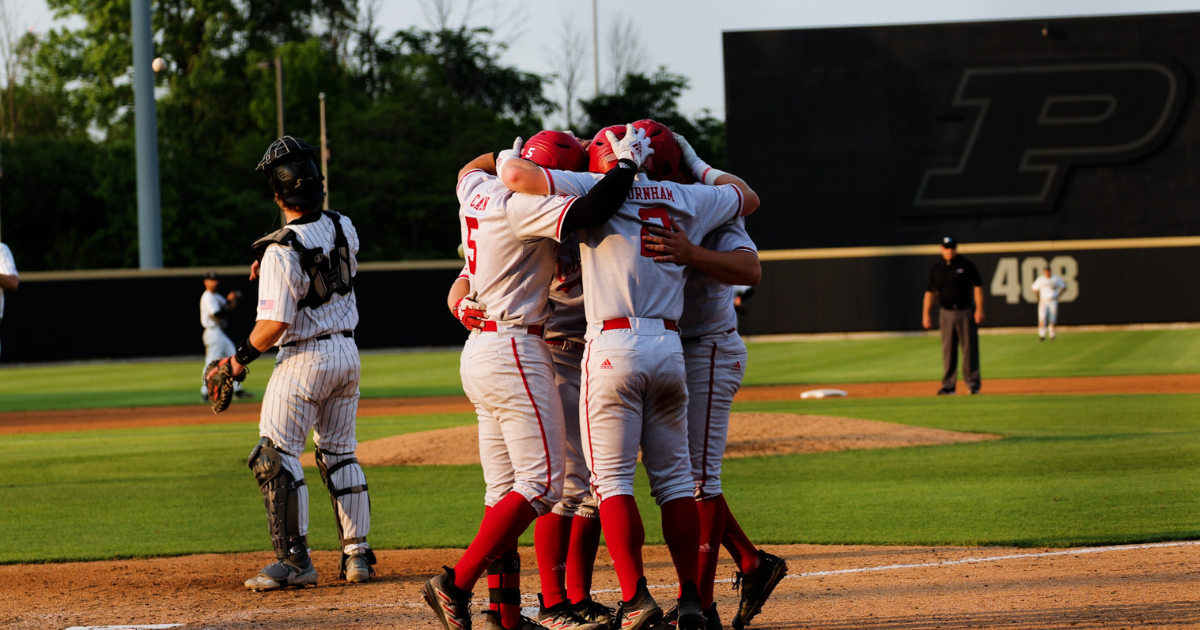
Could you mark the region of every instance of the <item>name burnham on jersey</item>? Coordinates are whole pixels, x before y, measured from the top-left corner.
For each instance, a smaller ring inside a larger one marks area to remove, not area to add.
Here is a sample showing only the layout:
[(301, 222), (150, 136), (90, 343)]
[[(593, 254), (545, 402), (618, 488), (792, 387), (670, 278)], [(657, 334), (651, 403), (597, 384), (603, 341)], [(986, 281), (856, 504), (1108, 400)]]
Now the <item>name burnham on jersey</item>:
[[(628, 317), (679, 320), (684, 308), (683, 289), (686, 266), (654, 262), (657, 253), (645, 248), (641, 236), (650, 234), (649, 227), (670, 228), (672, 221), (693, 240), (699, 239), (719, 226), (741, 215), (743, 204), (742, 192), (735, 186), (682, 185), (651, 180), (639, 174), (622, 208), (605, 225), (580, 231), (583, 284), (586, 292), (585, 305), (588, 323)], [(552, 171), (553, 193), (579, 196), (586, 193), (602, 176), (597, 174)]]
[[(334, 293), (328, 302), (315, 308), (299, 308), (298, 303), (308, 294), (310, 279), (301, 266), (300, 253), (287, 246), (273, 243), (265, 250), (261, 264), (257, 319), (290, 323), (289, 327), (278, 342), (283, 344), (355, 329), (359, 320), (355, 292), (351, 291), (344, 296)], [(320, 248), (327, 256), (334, 245), (335, 231), (333, 220), (318, 210), (288, 223), (287, 227), (292, 230), (305, 248)], [(351, 275), (357, 275), (357, 255), (361, 242), (349, 217), (341, 215), (340, 222), (350, 249)]]

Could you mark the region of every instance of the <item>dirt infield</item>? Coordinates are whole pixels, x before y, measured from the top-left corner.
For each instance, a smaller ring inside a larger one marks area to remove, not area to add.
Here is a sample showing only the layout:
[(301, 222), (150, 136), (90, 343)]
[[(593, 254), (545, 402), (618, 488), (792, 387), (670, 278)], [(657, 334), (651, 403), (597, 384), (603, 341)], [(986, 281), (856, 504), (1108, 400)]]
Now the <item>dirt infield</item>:
[[(228, 423), (233, 422), (257, 422), (260, 410), (260, 403), (237, 403), (221, 415), (213, 414), (207, 404), (196, 405), (13, 412), (0, 413), (0, 433), (58, 432), (98, 429)], [(1127, 394), (1150, 393), (1200, 393), (1200, 374), (1158, 375), (1046, 378), (1040, 379), (992, 379), (984, 381), (984, 394)], [(803, 391), (820, 388), (842, 389), (855, 398), (904, 397), (932, 396), (939, 386), (938, 382), (913, 381), (884, 383), (754, 386), (743, 387), (736, 398), (737, 402), (798, 399)], [(360, 400), (358, 417), (469, 412), (474, 409), (465, 396), (412, 398), (364, 398)]]
[[(788, 560), (791, 575), (782, 582), (751, 629), (914, 629), (1009, 628), (1019, 629), (1200, 628), (1200, 542), (1070, 550), (987, 548), (912, 548), (798, 545), (765, 547)], [(336, 581), (336, 553), (320, 551), (314, 556), (322, 582), (314, 589), (251, 594), (240, 583), (272, 558), (270, 553), (189, 556), (180, 558), (45, 565), (0, 565), (0, 626), (16, 630), (128, 624), (181, 624), (185, 630), (400, 629), (438, 627), (419, 596), (422, 582), (459, 557), (462, 550), (405, 550), (379, 552), (378, 580), (358, 586)], [(675, 579), (665, 547), (646, 549), (646, 568), (653, 595), (662, 606), (670, 604)], [(619, 598), (609, 558), (602, 549), (594, 585), (599, 600), (612, 604)], [(523, 588), (528, 606), (537, 587), (533, 549), (523, 548)], [(727, 627), (737, 600), (728, 582), (717, 587), (717, 607)], [(476, 586), (476, 611), (486, 599), (486, 586)], [(719, 577), (729, 576), (735, 568), (726, 560), (719, 569)]]

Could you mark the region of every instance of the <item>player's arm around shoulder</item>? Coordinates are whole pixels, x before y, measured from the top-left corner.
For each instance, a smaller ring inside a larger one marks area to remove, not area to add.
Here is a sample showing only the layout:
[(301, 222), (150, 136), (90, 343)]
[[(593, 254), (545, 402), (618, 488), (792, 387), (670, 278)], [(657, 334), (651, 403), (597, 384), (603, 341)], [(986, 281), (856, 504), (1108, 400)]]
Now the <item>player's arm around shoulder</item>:
[(761, 201), (755, 191), (742, 179), (736, 175), (713, 168), (699, 158), (684, 136), (676, 133), (674, 137), (681, 151), (681, 162), (686, 170), (690, 171), (692, 175), (698, 182), (712, 186), (730, 185), (736, 188), (741, 197), (741, 216), (747, 216), (753, 213), (759, 208)]

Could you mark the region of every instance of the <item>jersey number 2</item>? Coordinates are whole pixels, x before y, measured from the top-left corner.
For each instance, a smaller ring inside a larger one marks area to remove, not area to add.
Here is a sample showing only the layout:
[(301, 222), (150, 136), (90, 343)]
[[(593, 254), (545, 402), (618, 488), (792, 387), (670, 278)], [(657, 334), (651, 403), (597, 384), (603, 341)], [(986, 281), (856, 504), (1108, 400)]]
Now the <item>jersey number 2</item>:
[[(667, 209), (661, 207), (639, 208), (639, 217), (644, 224), (651, 221), (657, 221), (662, 224), (662, 228), (668, 231), (672, 231), (671, 220)], [(663, 254), (660, 252), (655, 252), (648, 249), (646, 242), (642, 239), (641, 251), (641, 255), (645, 257), (654, 257)], [(647, 226), (643, 225), (640, 233), (643, 237), (652, 235)]]
[(467, 258), (469, 273), (474, 276), (476, 269), (476, 246), (471, 233), (479, 227), (478, 219), (473, 217), (465, 217), (467, 228), (467, 234), (466, 247), (464, 254)]

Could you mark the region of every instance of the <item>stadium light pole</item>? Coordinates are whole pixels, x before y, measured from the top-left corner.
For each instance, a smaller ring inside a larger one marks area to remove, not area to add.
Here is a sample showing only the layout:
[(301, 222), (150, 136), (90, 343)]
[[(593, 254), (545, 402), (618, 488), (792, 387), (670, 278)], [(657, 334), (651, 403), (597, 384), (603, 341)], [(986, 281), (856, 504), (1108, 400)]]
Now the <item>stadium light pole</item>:
[(153, 49), (150, 0), (131, 0), (134, 73), (133, 82), (135, 101), (135, 123), (138, 213), (139, 268), (144, 269), (159, 269), (163, 266), (161, 206), (155, 96), (154, 95), (155, 81), (152, 67)]
[(327, 145), (326, 122), (325, 93), (321, 92), (319, 95), (320, 106), (319, 110), (320, 114), (320, 133), (321, 155), (321, 169), (323, 177), (323, 184), (325, 196), (323, 206), (325, 210), (329, 210), (329, 176), (327, 164), (328, 152)]
[(599, 94), (599, 66), (598, 43), (598, 17), (597, 0), (592, 0), (593, 18), (593, 45), (594, 79), (594, 98), (598, 98)]

